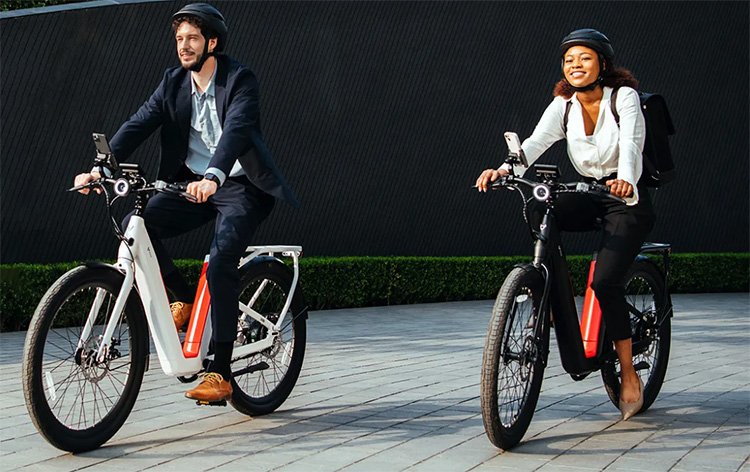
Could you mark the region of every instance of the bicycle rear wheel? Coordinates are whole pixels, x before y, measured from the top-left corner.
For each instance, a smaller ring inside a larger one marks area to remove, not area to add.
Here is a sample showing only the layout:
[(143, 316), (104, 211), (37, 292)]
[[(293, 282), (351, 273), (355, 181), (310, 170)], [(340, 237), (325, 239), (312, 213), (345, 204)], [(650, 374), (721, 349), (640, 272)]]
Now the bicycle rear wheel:
[[(662, 315), (667, 308), (666, 290), (661, 272), (650, 261), (636, 261), (631, 268), (626, 279), (626, 300), (630, 308), (630, 318), (633, 347), (633, 363), (644, 385), (644, 403), (640, 412), (646, 411), (655, 400), (662, 386), (666, 374), (671, 343), (671, 317)], [(619, 409), (620, 375), (619, 360), (604, 365), (601, 372), (606, 391), (612, 403)], [(657, 324), (660, 317), (664, 318), (661, 325)]]
[[(60, 449), (72, 452), (80, 452), (95, 449), (108, 440), (118, 431), (128, 416), (136, 400), (144, 374), (148, 352), (148, 337), (145, 318), (138, 297), (131, 292), (123, 314), (111, 313), (123, 282), (123, 275), (111, 267), (78, 267), (65, 274), (52, 285), (40, 302), (30, 324), (23, 352), (22, 381), (26, 405), (34, 425), (50, 444)], [(112, 315), (121, 318), (109, 343), (109, 352), (104, 362), (98, 362), (96, 356), (106, 324)], [(79, 347), (83, 328), (92, 309), (96, 309), (94, 322), (90, 333)]]
[(481, 410), (486, 433), (490, 441), (499, 448), (506, 450), (515, 446), (523, 437), (533, 416), (540, 392), (549, 344), (549, 320), (542, 311), (541, 302), (544, 284), (543, 279), (537, 270), (529, 266), (515, 268), (508, 276), (498, 294), (490, 322), (483, 355), (480, 389)]
[[(273, 412), (288, 398), (299, 376), (303, 362), (306, 340), (306, 315), (302, 301), (301, 290), (298, 284), (289, 310), (285, 317), (276, 341), (270, 348), (242, 359), (234, 360), (232, 364), (233, 376), (232, 384), (234, 392), (230, 401), (237, 410), (248, 415), (263, 415)], [(240, 301), (272, 322), (278, 321), (288, 294), (291, 289), (293, 274), (283, 263), (273, 260), (256, 263), (250, 262), (247, 267), (241, 268), (242, 276)], [(265, 338), (268, 330), (257, 321), (241, 314), (238, 323), (238, 334), (235, 347)]]

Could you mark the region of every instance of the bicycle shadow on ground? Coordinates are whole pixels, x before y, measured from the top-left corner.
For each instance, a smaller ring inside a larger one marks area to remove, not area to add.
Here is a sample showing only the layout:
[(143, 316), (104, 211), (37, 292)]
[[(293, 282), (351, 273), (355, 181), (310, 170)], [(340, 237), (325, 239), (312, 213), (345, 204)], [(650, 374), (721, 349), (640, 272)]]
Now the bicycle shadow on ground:
[[(750, 422), (750, 405), (747, 401), (747, 391), (689, 393), (692, 401), (686, 401), (687, 394), (666, 395), (647, 411), (625, 422), (619, 420), (619, 414), (598, 413), (599, 408), (575, 416), (571, 415), (568, 420), (555, 424), (543, 410), (535, 415), (528, 433), (517, 447), (508, 452), (514, 454), (533, 454), (553, 457), (562, 454), (586, 455), (611, 453), (619, 455), (637, 445), (645, 451), (658, 449), (660, 453), (672, 451), (688, 451), (698, 444), (704, 449), (724, 448), (728, 445), (743, 447), (750, 446), (750, 438), (747, 434), (747, 426)], [(546, 421), (550, 426), (540, 431), (535, 421)], [(670, 397), (678, 400), (670, 405)], [(552, 419), (561, 415), (554, 411)], [(558, 410), (564, 412), (573, 413), (569, 410)], [(599, 430), (596, 429), (595, 423), (599, 423)]]
[[(552, 458), (562, 454), (588, 457), (606, 454), (620, 455), (637, 446), (644, 451), (655, 450), (662, 454), (672, 451), (682, 451), (686, 453), (699, 444), (702, 450), (725, 449), (727, 445), (746, 447), (750, 446), (745, 425), (736, 424), (728, 425), (710, 434), (711, 441), (704, 441), (707, 435), (704, 431), (695, 431), (708, 426), (703, 423), (694, 423), (674, 417), (670, 422), (652, 422), (640, 421), (635, 418), (629, 420), (628, 426), (623, 426), (621, 422), (615, 422), (606, 430), (595, 432), (568, 433), (549, 435), (541, 435), (523, 440), (513, 449), (503, 454), (546, 456)], [(633, 439), (635, 435), (643, 439)]]
[[(419, 402), (419, 410), (410, 410), (401, 402), (386, 402), (375, 405), (366, 405), (346, 403), (323, 407), (312, 406), (278, 411), (270, 415), (251, 420), (247, 417), (238, 416), (227, 419), (227, 424), (213, 430), (184, 434), (179, 434), (191, 428), (189, 423), (177, 425), (173, 435), (161, 430), (158, 439), (145, 439), (143, 434), (120, 438), (116, 436), (114, 444), (105, 444), (96, 450), (74, 455), (89, 458), (111, 458), (126, 454), (130, 457), (174, 458), (175, 453), (160, 453), (152, 448), (191, 439), (191, 445), (185, 449), (185, 455), (198, 453), (220, 456), (249, 454), (246, 443), (253, 442), (258, 434), (270, 439), (265, 446), (261, 443), (255, 445), (257, 450), (278, 446), (281, 438), (286, 450), (298, 450), (314, 453), (323, 449), (320, 444), (321, 437), (334, 437), (343, 444), (356, 439), (356, 447), (367, 448), (387, 441), (404, 442), (417, 437), (460, 434), (468, 428), (481, 426), (481, 417), (478, 408), (429, 402)], [(225, 430), (244, 423), (242, 432), (230, 432)], [(317, 415), (317, 412), (329, 412), (333, 409), (343, 411)], [(356, 410), (355, 416), (350, 416), (352, 408)], [(127, 434), (124, 427), (122, 433)]]
[[(341, 403), (323, 406), (308, 406), (286, 410), (252, 420), (242, 416), (227, 415), (225, 424), (209, 430), (191, 429), (190, 422), (174, 426), (174, 432), (159, 431), (157, 438), (148, 438), (148, 433), (114, 439), (116, 443), (103, 446), (97, 450), (75, 455), (84, 458), (108, 459), (125, 455), (135, 459), (176, 459), (176, 452), (160, 452), (159, 448), (189, 440), (181, 456), (197, 454), (224, 457), (250, 456), (255, 452), (272, 449), (282, 444), (286, 451), (306, 455), (341, 446), (378, 450), (385, 444), (403, 444), (407, 448), (412, 440), (431, 441), (455, 435), (457, 443), (484, 436), (481, 415), (475, 398), (463, 400), (456, 398), (443, 401), (385, 402), (374, 404)], [(750, 413), (744, 391), (724, 392), (713, 391), (693, 395), (693, 401), (686, 401), (680, 394), (668, 395), (645, 413), (625, 422), (619, 421), (619, 413), (607, 402), (595, 404), (596, 395), (578, 395), (575, 404), (568, 402), (572, 397), (552, 395), (552, 404), (537, 411), (526, 436), (515, 449), (497, 454), (556, 456), (563, 454), (585, 455), (609, 453), (619, 455), (643, 441), (645, 450), (657, 448), (661, 451), (687, 451), (692, 447), (685, 444), (701, 444), (702, 448), (715, 449), (727, 444), (739, 445), (748, 444), (747, 429)], [(704, 403), (717, 398), (725, 398), (729, 408)], [(487, 440), (486, 446), (489, 451), (495, 449)], [(670, 404), (669, 397), (675, 397), (675, 404)], [(702, 441), (710, 436), (712, 441)]]

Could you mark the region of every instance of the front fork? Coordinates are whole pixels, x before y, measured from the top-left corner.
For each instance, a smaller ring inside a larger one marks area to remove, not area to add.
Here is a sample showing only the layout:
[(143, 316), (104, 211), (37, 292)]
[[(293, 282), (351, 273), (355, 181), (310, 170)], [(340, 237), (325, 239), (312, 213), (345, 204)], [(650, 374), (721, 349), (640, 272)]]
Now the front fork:
[[(134, 272), (132, 259), (124, 258), (120, 258), (117, 265), (118, 270), (124, 273), (124, 280), (102, 335), (100, 344), (96, 354), (96, 363), (104, 363), (108, 357), (113, 335), (121, 320), (127, 300), (134, 284)], [(106, 294), (105, 290), (100, 288), (97, 292), (78, 342), (77, 349), (80, 352), (85, 346), (86, 342), (91, 335), (92, 331)]]

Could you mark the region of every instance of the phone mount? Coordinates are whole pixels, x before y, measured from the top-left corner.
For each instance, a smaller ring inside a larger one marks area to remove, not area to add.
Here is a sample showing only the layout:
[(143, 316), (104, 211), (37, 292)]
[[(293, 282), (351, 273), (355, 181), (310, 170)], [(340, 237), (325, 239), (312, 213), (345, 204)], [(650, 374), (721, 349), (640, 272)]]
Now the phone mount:
[(97, 133), (93, 133), (93, 140), (97, 150), (97, 155), (94, 161), (94, 165), (105, 168), (113, 172), (117, 171), (119, 168), (118, 164), (109, 146), (108, 140), (105, 135)]
[(509, 151), (508, 155), (505, 162), (514, 165), (521, 165), (528, 168), (528, 163), (522, 149), (518, 152)]

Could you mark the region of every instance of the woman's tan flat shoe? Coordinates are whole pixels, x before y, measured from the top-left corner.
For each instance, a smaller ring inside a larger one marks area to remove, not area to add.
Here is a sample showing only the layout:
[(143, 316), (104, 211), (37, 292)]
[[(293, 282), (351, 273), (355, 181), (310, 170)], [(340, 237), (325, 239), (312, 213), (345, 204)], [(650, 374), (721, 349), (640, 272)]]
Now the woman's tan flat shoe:
[(640, 396), (636, 402), (625, 402), (620, 398), (619, 404), (619, 408), (622, 414), (622, 420), (625, 421), (638, 413), (641, 409), (643, 405), (644, 399), (644, 386), (640, 376), (638, 377), (639, 383)]

